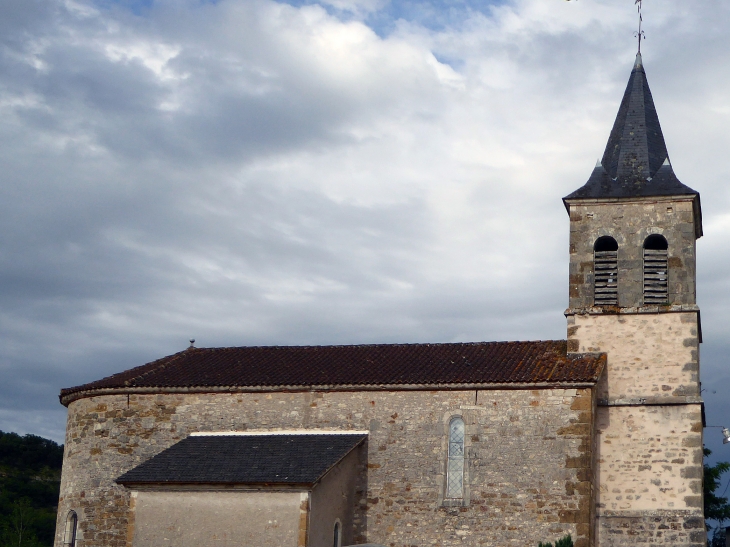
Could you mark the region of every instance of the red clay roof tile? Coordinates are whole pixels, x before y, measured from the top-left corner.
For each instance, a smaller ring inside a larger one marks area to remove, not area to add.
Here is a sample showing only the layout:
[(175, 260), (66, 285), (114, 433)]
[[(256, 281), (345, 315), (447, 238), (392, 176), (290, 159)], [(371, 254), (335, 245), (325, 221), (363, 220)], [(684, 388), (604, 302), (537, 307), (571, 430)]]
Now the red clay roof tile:
[(391, 344), (332, 346), (295, 346), (192, 348), (88, 384), (60, 390), (61, 403), (66, 404), (76, 399), (108, 391), (137, 391), (155, 388), (166, 391), (182, 388), (187, 390), (204, 391), (208, 388), (228, 388), (244, 390), (255, 388), (278, 388), (397, 387), (502, 384), (563, 384), (596, 382), (605, 363), (605, 354), (567, 354), (567, 341), (534, 341), (530, 342), (497, 342), (422, 344)]

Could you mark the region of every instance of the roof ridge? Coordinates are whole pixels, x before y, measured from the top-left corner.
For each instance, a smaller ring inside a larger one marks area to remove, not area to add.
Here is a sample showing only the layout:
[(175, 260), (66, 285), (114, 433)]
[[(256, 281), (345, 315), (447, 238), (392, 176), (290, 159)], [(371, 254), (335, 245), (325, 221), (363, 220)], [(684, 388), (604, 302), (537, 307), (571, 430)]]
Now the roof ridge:
[(330, 473), (333, 469), (356, 449), (363, 444), (365, 440), (369, 438), (369, 431), (356, 443), (347, 451), (344, 453), (327, 468), (324, 469), (316, 479), (313, 484), (315, 484), (322, 480), (326, 475)]
[(147, 364), (151, 365), (155, 363), (161, 363), (156, 367), (151, 367), (139, 375), (133, 377), (124, 383), (129, 386), (132, 381), (136, 381), (162, 369), (166, 368), (169, 365), (180, 359), (185, 354), (200, 348), (191, 347), (177, 353), (160, 359)]
[[(190, 348), (173, 355), (179, 355), (191, 350), (204, 351), (214, 351), (239, 350), (243, 348), (250, 349), (281, 349), (285, 350), (298, 349), (323, 348), (354, 348), (361, 347), (365, 348), (380, 347), (404, 347), (427, 346), (455, 346), (459, 345), (466, 346), (509, 344), (559, 343), (566, 341), (562, 339), (548, 339), (544, 340), (513, 340), (491, 341), (453, 342), (413, 342), (391, 343), (339, 344), (284, 345), (225, 346), (199, 347)], [(158, 360), (166, 359), (168, 357), (164, 357)]]
[[(91, 382), (93, 384), (101, 383), (106, 381), (110, 381), (116, 378), (128, 377), (123, 381), (124, 385), (128, 385), (131, 380), (143, 377), (149, 374), (154, 370), (159, 370), (165, 361), (176, 359), (179, 356), (190, 350), (191, 348), (182, 351), (168, 356), (162, 357), (153, 361), (107, 376), (95, 381)], [(86, 383), (60, 390), (62, 395), (64, 392), (75, 391), (88, 385), (91, 383)], [(136, 375), (126, 376), (135, 371), (141, 370), (142, 369), (146, 369), (143, 373)], [(160, 362), (160, 365), (154, 366), (154, 365)]]

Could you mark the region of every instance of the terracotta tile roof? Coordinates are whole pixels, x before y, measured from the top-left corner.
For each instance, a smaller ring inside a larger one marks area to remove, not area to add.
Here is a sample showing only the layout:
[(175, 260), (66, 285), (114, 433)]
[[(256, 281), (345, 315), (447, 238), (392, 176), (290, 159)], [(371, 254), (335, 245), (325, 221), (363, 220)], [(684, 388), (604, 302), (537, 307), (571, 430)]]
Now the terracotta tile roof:
[(253, 435), (242, 434), (220, 435), (195, 434), (184, 439), (119, 477), (116, 482), (130, 486), (148, 484), (263, 484), (311, 485), (315, 483), (352, 450), (367, 438), (367, 434), (287, 434)]
[(184, 351), (88, 384), (60, 390), (61, 403), (66, 404), (78, 398), (111, 391), (122, 392), (174, 391), (202, 391), (228, 388), (237, 390), (311, 388), (400, 388), (502, 384), (555, 384), (596, 382), (605, 363), (605, 354), (567, 354), (567, 341), (534, 341), (530, 342), (497, 342), (422, 344), (390, 344), (335, 346), (286, 346), (207, 348), (190, 348)]

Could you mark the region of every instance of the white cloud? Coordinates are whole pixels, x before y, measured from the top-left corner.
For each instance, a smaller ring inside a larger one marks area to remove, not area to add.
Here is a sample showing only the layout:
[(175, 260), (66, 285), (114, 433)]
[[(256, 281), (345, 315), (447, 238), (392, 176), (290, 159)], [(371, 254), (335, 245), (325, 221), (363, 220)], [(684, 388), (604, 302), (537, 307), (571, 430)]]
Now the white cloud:
[(179, 46), (175, 46), (157, 43), (153, 44), (141, 42), (142, 43), (122, 44), (104, 44), (104, 50), (105, 54), (111, 61), (118, 62), (125, 62), (138, 61), (153, 72), (162, 81), (173, 79), (177, 79), (185, 76), (179, 76), (173, 71), (169, 70), (168, 63), (178, 55), (181, 49)]

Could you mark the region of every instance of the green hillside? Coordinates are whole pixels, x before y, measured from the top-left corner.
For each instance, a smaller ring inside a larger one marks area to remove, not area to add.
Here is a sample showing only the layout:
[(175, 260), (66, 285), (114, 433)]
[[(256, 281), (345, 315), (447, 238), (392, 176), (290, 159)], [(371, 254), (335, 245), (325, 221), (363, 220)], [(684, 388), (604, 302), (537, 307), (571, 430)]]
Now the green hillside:
[(51, 547), (53, 543), (63, 455), (63, 446), (52, 441), (33, 435), (20, 436), (14, 433), (5, 433), (0, 430), (0, 547)]

